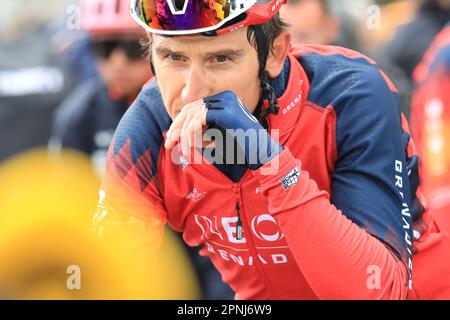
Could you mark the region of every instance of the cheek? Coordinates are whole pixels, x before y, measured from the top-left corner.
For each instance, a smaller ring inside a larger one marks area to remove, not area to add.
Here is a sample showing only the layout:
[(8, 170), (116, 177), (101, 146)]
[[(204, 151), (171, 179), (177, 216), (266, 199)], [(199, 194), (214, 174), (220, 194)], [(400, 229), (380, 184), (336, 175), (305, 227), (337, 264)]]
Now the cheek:
[(237, 90), (237, 95), (240, 97), (244, 104), (249, 110), (251, 112), (253, 112), (256, 108), (259, 101), (260, 95), (261, 94), (260, 83), (259, 78), (257, 77), (250, 82), (238, 91)]
[(108, 64), (105, 60), (101, 59), (98, 59), (96, 66), (97, 66), (97, 70), (100, 75), (104, 80), (109, 81), (111, 77), (111, 72)]
[(169, 72), (161, 72), (156, 69), (156, 78), (161, 94), (161, 96), (167, 111), (171, 118), (174, 119), (176, 115), (181, 109), (183, 105), (182, 102), (181, 94), (183, 87), (183, 82), (181, 77), (173, 74)]
[[(259, 69), (257, 63), (252, 63), (248, 62), (245, 68), (241, 67), (233, 72), (229, 77), (226, 82), (226, 86), (225, 90), (230, 90), (234, 92), (242, 101), (247, 108), (252, 112), (256, 107), (259, 100), (260, 94), (260, 82), (258, 73)], [(219, 83), (224, 83), (223, 77)], [(257, 58), (255, 57), (255, 58), (257, 62)]]

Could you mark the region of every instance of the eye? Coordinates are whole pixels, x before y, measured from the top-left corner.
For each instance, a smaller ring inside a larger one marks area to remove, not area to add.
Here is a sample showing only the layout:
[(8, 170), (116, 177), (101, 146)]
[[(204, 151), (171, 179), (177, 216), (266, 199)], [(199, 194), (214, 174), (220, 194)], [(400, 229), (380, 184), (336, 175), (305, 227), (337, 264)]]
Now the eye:
[(221, 64), (225, 63), (231, 60), (229, 56), (225, 55), (217, 55), (212, 58), (214, 62)]
[(182, 60), (182, 56), (178, 54), (169, 54), (165, 57), (172, 61), (177, 62)]

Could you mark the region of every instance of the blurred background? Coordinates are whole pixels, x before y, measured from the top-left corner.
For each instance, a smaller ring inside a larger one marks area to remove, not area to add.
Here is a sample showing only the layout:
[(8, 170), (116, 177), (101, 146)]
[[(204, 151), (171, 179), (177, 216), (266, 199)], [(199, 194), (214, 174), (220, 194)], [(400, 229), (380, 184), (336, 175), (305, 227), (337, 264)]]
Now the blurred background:
[[(198, 256), (196, 248), (186, 248), (178, 235), (169, 232), (164, 243), (166, 257), (160, 258), (142, 248), (139, 255), (112, 239), (100, 242), (92, 231), (92, 219), (108, 147), (117, 124), (142, 87), (152, 76), (149, 64), (144, 58), (139, 42), (144, 36), (129, 16), (129, 0), (0, 0), (0, 299), (146, 299), (233, 299), (233, 294), (207, 260)], [(443, 81), (438, 81), (440, 88), (432, 91), (442, 104), (429, 107), (426, 92), (427, 80), (432, 74), (417, 76), (418, 65), (432, 66), (432, 53), (424, 60), (425, 53), (439, 50), (430, 46), (438, 34), (450, 20), (450, 0), (291, 0), (281, 11), (282, 17), (290, 23), (294, 44), (313, 43), (342, 46), (359, 51), (376, 60), (398, 88), (404, 114), (413, 120), (413, 137), (417, 131), (418, 148), (424, 153), (423, 165), (433, 167), (439, 162), (439, 170), (422, 169), (429, 188), (430, 204), (448, 210), (450, 185), (450, 119), (448, 57)], [(130, 234), (131, 238), (135, 237), (138, 244), (140, 235)]]

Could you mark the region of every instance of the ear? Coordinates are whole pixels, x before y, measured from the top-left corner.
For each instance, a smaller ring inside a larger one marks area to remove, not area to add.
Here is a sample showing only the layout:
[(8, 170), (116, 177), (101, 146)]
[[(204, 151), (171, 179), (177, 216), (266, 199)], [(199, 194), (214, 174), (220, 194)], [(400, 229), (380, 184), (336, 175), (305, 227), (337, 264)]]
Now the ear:
[(287, 31), (283, 31), (274, 41), (272, 52), (270, 52), (267, 61), (266, 66), (266, 70), (270, 78), (276, 78), (282, 71), (287, 54), (291, 46), (291, 34)]

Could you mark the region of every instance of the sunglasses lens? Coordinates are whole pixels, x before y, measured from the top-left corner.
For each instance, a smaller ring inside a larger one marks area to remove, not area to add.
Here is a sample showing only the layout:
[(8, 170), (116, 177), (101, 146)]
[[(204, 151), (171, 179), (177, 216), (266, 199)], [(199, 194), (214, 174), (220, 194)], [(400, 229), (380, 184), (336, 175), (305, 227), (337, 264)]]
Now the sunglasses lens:
[(115, 50), (119, 49), (123, 51), (126, 55), (128, 59), (133, 60), (137, 60), (143, 58), (143, 54), (140, 44), (138, 40), (104, 40), (102, 41), (96, 41), (93, 45), (95, 54), (99, 57), (105, 59), (109, 59), (111, 55)]
[(203, 32), (215, 29), (244, 12), (258, 1), (256, 0), (160, 0), (134, 0), (132, 8), (132, 14), (135, 19), (149, 31), (158, 33), (175, 34), (183, 34), (199, 32)]
[(133, 60), (142, 59), (143, 57), (143, 53), (139, 41), (124, 41), (120, 43), (120, 47), (122, 48), (129, 59)]
[(93, 48), (96, 55), (101, 58), (108, 59), (116, 46), (113, 41), (95, 41), (93, 44)]

